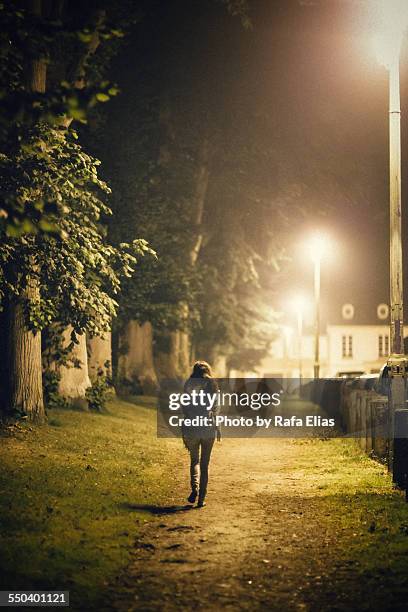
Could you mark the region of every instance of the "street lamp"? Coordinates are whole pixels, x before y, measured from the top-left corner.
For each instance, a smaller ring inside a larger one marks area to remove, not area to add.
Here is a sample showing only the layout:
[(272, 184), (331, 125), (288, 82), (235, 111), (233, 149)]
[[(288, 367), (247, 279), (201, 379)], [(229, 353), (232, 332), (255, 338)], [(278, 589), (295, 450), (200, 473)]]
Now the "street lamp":
[(374, 38), (375, 50), (378, 60), (389, 71), (389, 121), (390, 143), (390, 290), (391, 312), (391, 356), (404, 355), (404, 321), (403, 298), (402, 269), (401, 208), (401, 117), (399, 64), (402, 43), (408, 24), (408, 8), (406, 0), (377, 0), (374, 4), (374, 17), (378, 23), (374, 25), (378, 31)]
[(316, 235), (310, 243), (310, 248), (312, 260), (314, 264), (314, 289), (315, 311), (315, 339), (314, 362), (314, 378), (318, 380), (320, 373), (320, 296), (321, 274), (321, 261), (326, 249), (326, 241), (322, 235)]
[(386, 67), (389, 72), (389, 137), (390, 159), (390, 286), (391, 320), (390, 330), (391, 342), (391, 354), (395, 356), (404, 354), (403, 313), (403, 277), (402, 254), (401, 219), (401, 120), (400, 95), (400, 78), (399, 71), (400, 53), (403, 37), (408, 25), (408, 9), (406, 0), (377, 0), (374, 4), (374, 16), (377, 21), (379, 30), (374, 38), (375, 50), (379, 62)]
[(376, 52), (379, 62), (385, 66), (389, 72), (389, 106), (390, 188), (390, 292), (391, 314), (390, 328), (391, 344), (391, 354), (387, 364), (391, 381), (389, 393), (390, 413), (390, 442), (389, 465), (392, 469), (394, 482), (406, 487), (406, 474), (408, 469), (405, 445), (400, 443), (400, 430), (408, 424), (408, 412), (406, 408), (406, 394), (405, 383), (407, 375), (407, 363), (404, 353), (403, 310), (403, 276), (401, 220), (402, 209), (401, 204), (401, 122), (399, 68), (402, 41), (408, 25), (408, 8), (406, 0), (377, 0), (373, 6), (376, 10), (378, 33), (375, 38)]

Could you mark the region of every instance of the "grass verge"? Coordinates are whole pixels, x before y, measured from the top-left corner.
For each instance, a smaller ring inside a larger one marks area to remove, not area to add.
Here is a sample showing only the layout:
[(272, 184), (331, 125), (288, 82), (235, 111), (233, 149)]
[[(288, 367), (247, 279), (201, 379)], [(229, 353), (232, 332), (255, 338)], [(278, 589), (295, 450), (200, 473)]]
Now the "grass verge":
[(0, 589), (65, 589), (71, 592), (71, 607), (79, 609), (97, 609), (106, 586), (128, 562), (130, 550), (141, 522), (148, 520), (149, 514), (137, 509), (138, 504), (158, 505), (169, 502), (175, 466), (180, 454), (180, 440), (157, 439), (155, 433), (155, 410), (115, 400), (110, 406), (108, 415), (61, 410), (51, 411), (48, 425), (36, 428), (26, 426), (16, 429), (13, 435), (1, 437), (0, 492)]
[[(371, 459), (361, 451), (354, 440), (333, 439), (329, 441), (295, 442), (298, 446), (298, 461), (291, 471), (291, 475), (302, 480), (305, 497), (313, 500), (315, 513), (320, 517), (320, 536), (327, 533), (330, 544), (330, 564), (321, 568), (320, 589), (312, 589), (314, 603), (322, 600), (322, 593), (325, 589), (332, 599), (332, 610), (349, 610), (357, 608), (361, 610), (405, 610), (408, 594), (407, 576), (408, 572), (408, 506), (405, 500), (405, 494), (394, 488), (391, 477), (385, 466)], [(351, 569), (348, 573), (343, 570), (347, 567)], [(354, 577), (350, 582), (350, 572)]]
[[(0, 589), (70, 590), (71, 609), (102, 610), (108, 586), (126, 567), (141, 524), (151, 516), (138, 505), (165, 506), (181, 501), (173, 497), (174, 475), (185, 475), (186, 461), (180, 440), (157, 439), (155, 413), (147, 404), (140, 406), (117, 400), (110, 405), (108, 414), (97, 414), (53, 409), (47, 425), (35, 429), (25, 425), (1, 439), (0, 490)], [(362, 454), (352, 440), (304, 441), (289, 441), (285, 444), (288, 459), (275, 467), (298, 482), (297, 494), (304, 498), (305, 511), (322, 529), (316, 541), (331, 542), (326, 555), (318, 548), (319, 590), (313, 589), (309, 599), (322, 598), (323, 589), (329, 594), (341, 589), (342, 609), (352, 609), (361, 583), (362, 595), (373, 609), (398, 609), (398, 604), (406, 598), (406, 578), (408, 571), (408, 507), (401, 493), (393, 490), (391, 480), (384, 467)], [(343, 587), (334, 567), (343, 568), (351, 565), (357, 579), (352, 587), (346, 573)], [(288, 507), (296, 503), (296, 498), (287, 498)], [(251, 439), (248, 443), (248, 453), (255, 442)], [(373, 588), (381, 581), (383, 589)]]

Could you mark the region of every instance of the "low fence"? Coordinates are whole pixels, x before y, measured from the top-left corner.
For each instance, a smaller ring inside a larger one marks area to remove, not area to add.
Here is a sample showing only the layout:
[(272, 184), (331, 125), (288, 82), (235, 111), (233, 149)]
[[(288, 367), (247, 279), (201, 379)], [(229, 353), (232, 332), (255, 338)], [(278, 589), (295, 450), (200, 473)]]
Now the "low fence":
[(388, 405), (388, 397), (380, 395), (373, 390), (357, 389), (344, 383), (341, 388), (340, 405), (341, 424), (344, 432), (356, 438), (362, 450), (368, 454), (391, 466), (390, 455), (390, 436), (391, 430), (390, 415)]
[(302, 390), (302, 397), (321, 406), (330, 417), (334, 417), (345, 435), (356, 439), (362, 450), (372, 457), (387, 465), (388, 469), (393, 471), (394, 481), (403, 489), (408, 490), (408, 439), (400, 438), (393, 440), (391, 415), (387, 396), (381, 395), (373, 390), (373, 379), (357, 379), (353, 380), (337, 379), (311, 381)]

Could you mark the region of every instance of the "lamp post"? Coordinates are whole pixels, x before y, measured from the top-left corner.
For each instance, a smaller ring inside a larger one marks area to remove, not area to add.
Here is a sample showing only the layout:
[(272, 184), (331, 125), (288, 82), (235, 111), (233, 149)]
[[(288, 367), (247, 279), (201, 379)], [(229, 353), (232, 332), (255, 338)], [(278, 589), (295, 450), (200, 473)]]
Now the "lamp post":
[(400, 77), (399, 73), (400, 53), (403, 37), (408, 25), (408, 10), (406, 0), (374, 0), (373, 5), (377, 33), (374, 39), (376, 54), (379, 62), (388, 70), (389, 76), (389, 180), (390, 206), (390, 301), (391, 309), (390, 332), (391, 357), (402, 356), (404, 352), (403, 309), (403, 271), (401, 218), (402, 214), (401, 199), (401, 119), (400, 96)]
[(290, 357), (290, 347), (292, 336), (293, 331), (291, 327), (285, 325), (282, 328), (283, 335), (284, 339), (284, 350), (283, 352), (284, 358), (289, 359)]
[(403, 277), (402, 254), (401, 219), (401, 121), (399, 67), (399, 48), (389, 64), (389, 135), (390, 157), (390, 290), (391, 312), (391, 354), (400, 355), (404, 353), (403, 334)]
[(298, 341), (298, 359), (299, 379), (299, 383), (301, 386), (302, 376), (302, 347), (303, 325), (303, 311), (299, 308), (297, 315), (297, 319)]
[(376, 0), (373, 6), (375, 7), (379, 33), (375, 40), (378, 59), (389, 71), (389, 160), (390, 218), (390, 295), (391, 315), (390, 322), (391, 354), (387, 363), (390, 379), (389, 397), (390, 411), (390, 443), (389, 464), (393, 471), (394, 481), (406, 487), (406, 474), (408, 469), (406, 451), (400, 443), (401, 423), (406, 428), (408, 413), (406, 409), (406, 392), (405, 385), (407, 374), (407, 362), (404, 353), (403, 312), (403, 271), (401, 218), (402, 214), (401, 197), (401, 122), (399, 65), (402, 41), (408, 25), (408, 10), (406, 0)]
[(390, 158), (389, 172), (390, 190), (390, 290), (391, 318), (390, 325), (391, 355), (388, 362), (389, 371), (391, 375), (390, 395), (389, 399), (391, 410), (391, 450), (389, 458), (389, 463), (393, 473), (393, 481), (406, 488), (406, 459), (401, 460), (401, 455), (405, 454), (406, 450), (402, 448), (398, 430), (406, 418), (406, 393), (405, 389), (406, 367), (404, 356), (403, 311), (403, 275), (402, 252), (401, 217), (402, 212), (401, 201), (401, 123), (399, 63), (400, 59), (400, 41), (398, 45), (392, 46), (394, 52), (388, 62), (389, 76), (389, 136)]
[(315, 236), (311, 243), (311, 249), (312, 259), (314, 266), (314, 291), (315, 313), (315, 327), (314, 350), (314, 378), (318, 379), (320, 375), (320, 300), (321, 278), (321, 262), (325, 247), (325, 242), (322, 236)]
[(294, 298), (293, 305), (294, 311), (296, 315), (297, 323), (298, 357), (298, 362), (299, 378), (300, 386), (302, 380), (303, 374), (302, 370), (303, 370), (302, 364), (303, 358), (303, 321), (305, 306), (305, 301), (300, 297)]
[(318, 379), (320, 375), (320, 296), (321, 274), (321, 258), (316, 257), (314, 261), (314, 284), (315, 306), (315, 348), (314, 371), (314, 378)]

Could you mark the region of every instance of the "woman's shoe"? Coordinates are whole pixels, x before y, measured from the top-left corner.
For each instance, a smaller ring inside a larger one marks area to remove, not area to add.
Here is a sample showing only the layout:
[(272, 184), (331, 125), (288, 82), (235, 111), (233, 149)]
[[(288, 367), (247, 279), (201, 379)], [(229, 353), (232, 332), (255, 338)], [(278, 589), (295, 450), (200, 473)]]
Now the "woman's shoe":
[(197, 504), (197, 508), (201, 508), (205, 506), (206, 504), (207, 503), (203, 500), (200, 500), (200, 498)]
[(189, 503), (194, 504), (196, 500), (198, 493), (197, 491), (193, 490), (192, 491), (187, 500)]

